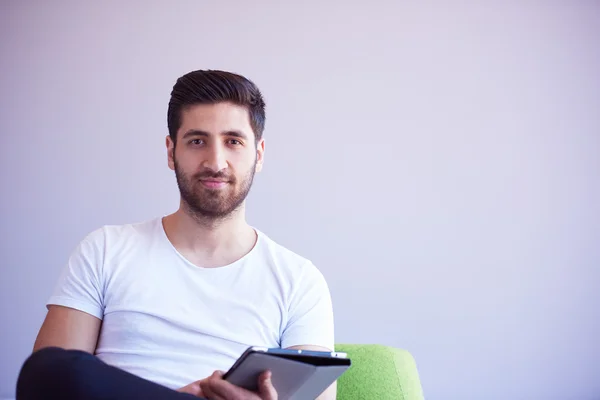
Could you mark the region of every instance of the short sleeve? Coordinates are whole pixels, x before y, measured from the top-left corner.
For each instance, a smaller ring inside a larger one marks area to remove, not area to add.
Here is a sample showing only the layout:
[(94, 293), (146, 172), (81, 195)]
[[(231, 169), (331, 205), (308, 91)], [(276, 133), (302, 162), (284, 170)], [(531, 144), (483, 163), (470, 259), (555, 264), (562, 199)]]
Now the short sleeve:
[(324, 347), (334, 351), (334, 322), (332, 302), (328, 286), (323, 274), (310, 262), (305, 266), (299, 279), (295, 282), (290, 299), (287, 323), (283, 331), (281, 341), (281, 348), (303, 345), (310, 345)]
[(76, 309), (87, 313), (100, 319), (103, 319), (104, 305), (101, 278), (101, 268), (103, 261), (103, 235), (101, 230), (97, 230), (89, 235), (78, 244), (71, 254), (65, 267), (64, 267), (47, 305), (58, 305)]

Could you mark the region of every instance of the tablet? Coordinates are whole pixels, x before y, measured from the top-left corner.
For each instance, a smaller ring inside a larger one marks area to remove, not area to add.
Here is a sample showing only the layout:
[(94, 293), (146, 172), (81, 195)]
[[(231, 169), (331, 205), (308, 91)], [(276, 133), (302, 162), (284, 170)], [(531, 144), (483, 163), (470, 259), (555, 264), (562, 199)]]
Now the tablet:
[(279, 400), (313, 399), (317, 397), (345, 372), (352, 364), (346, 353), (255, 347), (249, 347), (223, 376), (226, 381), (252, 391), (258, 391), (258, 376), (266, 370), (270, 370), (272, 374), (272, 383), (278, 393)]

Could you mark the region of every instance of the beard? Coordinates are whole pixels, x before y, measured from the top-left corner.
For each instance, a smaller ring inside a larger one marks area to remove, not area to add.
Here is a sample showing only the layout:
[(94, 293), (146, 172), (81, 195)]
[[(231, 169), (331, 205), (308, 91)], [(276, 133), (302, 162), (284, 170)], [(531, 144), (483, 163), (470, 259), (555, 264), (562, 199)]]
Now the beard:
[[(246, 198), (252, 185), (256, 167), (256, 159), (252, 168), (239, 180), (234, 176), (221, 171), (216, 173), (212, 171), (207, 170), (191, 175), (183, 171), (178, 164), (176, 159), (174, 159), (175, 172), (177, 183), (183, 203), (192, 216), (199, 220), (207, 221), (216, 221), (225, 219), (238, 209), (242, 204)], [(199, 180), (209, 178), (227, 180), (226, 187), (219, 189), (212, 189), (204, 187)]]

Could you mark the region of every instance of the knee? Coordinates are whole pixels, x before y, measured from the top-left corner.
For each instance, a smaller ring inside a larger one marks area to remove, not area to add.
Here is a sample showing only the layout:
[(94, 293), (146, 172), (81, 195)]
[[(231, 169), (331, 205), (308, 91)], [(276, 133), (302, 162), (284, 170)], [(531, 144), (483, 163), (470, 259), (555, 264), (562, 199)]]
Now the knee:
[(50, 364), (56, 360), (60, 359), (65, 351), (65, 350), (60, 348), (54, 347), (47, 347), (34, 352), (26, 359), (22, 366), (20, 375), (23, 375), (27, 376), (32, 375), (36, 375), (39, 370), (44, 369)]
[(22, 367), (21, 374), (27, 376), (31, 375), (33, 376), (38, 375), (41, 373), (47, 374), (53, 371), (62, 370), (75, 360), (75, 359), (71, 353), (71, 351), (56, 347), (47, 347), (34, 352), (27, 358)]
[(65, 383), (65, 379), (73, 380), (77, 376), (77, 365), (80, 360), (85, 357), (93, 357), (89, 354), (84, 352), (72, 350), (67, 350), (56, 347), (47, 347), (39, 350), (30, 355), (23, 364), (17, 382), (17, 399), (28, 399), (47, 398), (46, 395)]

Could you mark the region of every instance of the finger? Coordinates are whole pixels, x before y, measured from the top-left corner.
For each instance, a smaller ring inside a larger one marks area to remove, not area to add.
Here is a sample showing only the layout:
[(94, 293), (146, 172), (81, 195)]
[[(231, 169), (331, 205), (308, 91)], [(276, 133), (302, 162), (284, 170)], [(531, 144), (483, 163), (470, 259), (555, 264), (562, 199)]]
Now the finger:
[(216, 395), (228, 400), (235, 399), (255, 399), (259, 400), (257, 394), (232, 384), (224, 380), (210, 379), (210, 390)]
[(204, 392), (202, 390), (200, 386), (199, 384), (195, 393), (191, 393), (197, 397), (205, 398), (206, 396)]
[(203, 397), (203, 394), (200, 386), (200, 382), (198, 381), (190, 384), (176, 391), (189, 394), (191, 394), (198, 397)]
[(274, 387), (272, 383), (272, 375), (271, 371), (266, 371), (260, 375), (258, 384), (260, 397), (264, 400), (277, 400), (278, 396), (277, 392)]
[(211, 375), (211, 377), (207, 378), (200, 383), (201, 390), (204, 398), (212, 400), (227, 400), (214, 391), (212, 387), (214, 379)]

